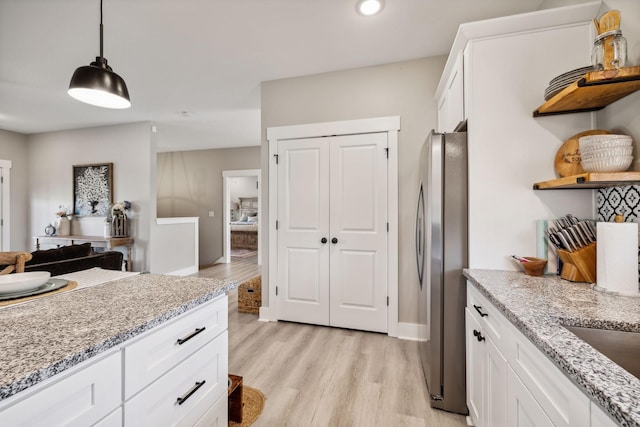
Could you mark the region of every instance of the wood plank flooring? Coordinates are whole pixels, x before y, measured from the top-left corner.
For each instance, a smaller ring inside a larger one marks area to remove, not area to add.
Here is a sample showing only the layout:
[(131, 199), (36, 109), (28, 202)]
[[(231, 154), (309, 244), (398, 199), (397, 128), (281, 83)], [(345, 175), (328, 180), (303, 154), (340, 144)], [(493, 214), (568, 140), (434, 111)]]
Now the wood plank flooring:
[[(237, 291), (229, 293), (229, 372), (243, 376), (244, 384), (261, 390), (267, 397), (265, 409), (253, 426), (258, 427), (287, 426), (400, 426), (457, 427), (466, 426), (464, 416), (433, 409), (429, 405), (416, 342), (400, 340), (380, 334), (285, 322), (260, 322), (257, 315), (237, 313)], [(255, 275), (259, 267), (244, 259), (237, 263), (208, 268), (197, 274), (203, 277), (238, 278), (244, 280)]]

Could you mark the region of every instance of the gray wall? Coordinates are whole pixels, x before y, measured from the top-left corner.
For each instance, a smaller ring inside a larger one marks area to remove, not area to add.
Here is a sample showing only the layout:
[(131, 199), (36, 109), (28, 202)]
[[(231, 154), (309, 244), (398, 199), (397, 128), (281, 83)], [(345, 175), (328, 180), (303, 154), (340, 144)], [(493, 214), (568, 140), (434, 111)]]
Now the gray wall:
[(22, 251), (30, 251), (31, 240), (27, 233), (28, 223), (28, 151), (27, 136), (9, 131), (0, 130), (0, 159), (12, 161), (12, 166), (10, 174), (10, 179), (11, 183), (10, 192), (11, 197), (9, 226), (10, 238), (10, 247), (5, 250)]
[(263, 280), (263, 304), (268, 306), (268, 211), (268, 146), (265, 132), (268, 127), (389, 116), (401, 116), (398, 153), (399, 189), (399, 322), (417, 323), (417, 277), (414, 254), (414, 222), (418, 176), (418, 159), (421, 146), (430, 130), (436, 127), (437, 110), (433, 97), (446, 60), (443, 56), (363, 68), (266, 82), (262, 83), (261, 97), (262, 119), (262, 195), (263, 217), (261, 233), (264, 237), (261, 241), (263, 252), (262, 274)]
[[(223, 255), (224, 242), (223, 213), (223, 171), (232, 170), (260, 169), (260, 147), (237, 148), (158, 153), (157, 158), (157, 217), (199, 217), (199, 251), (200, 265), (211, 265)], [(213, 211), (215, 216), (209, 218), (208, 211)]]
[(28, 137), (29, 157), (28, 173), (29, 179), (29, 222), (28, 236), (43, 234), (44, 227), (52, 220), (56, 208), (61, 204), (73, 207), (73, 190), (72, 165), (78, 165), (100, 163), (113, 163), (113, 201), (129, 200), (132, 204), (132, 209), (129, 214), (131, 218), (131, 232), (135, 240), (132, 264), (135, 271), (149, 270), (149, 245), (150, 223), (155, 217), (155, 212), (151, 213), (152, 201), (155, 197), (151, 185), (152, 180), (151, 149), (151, 132), (149, 123), (132, 124), (73, 130), (32, 135)]

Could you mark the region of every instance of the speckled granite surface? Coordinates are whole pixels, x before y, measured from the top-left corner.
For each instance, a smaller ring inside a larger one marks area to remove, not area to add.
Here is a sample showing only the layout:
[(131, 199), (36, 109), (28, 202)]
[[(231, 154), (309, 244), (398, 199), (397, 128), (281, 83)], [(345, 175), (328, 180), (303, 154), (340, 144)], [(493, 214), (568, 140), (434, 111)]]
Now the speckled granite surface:
[(635, 332), (640, 332), (640, 298), (617, 296), (602, 293), (592, 289), (592, 284), (566, 282), (557, 276), (531, 277), (519, 272), (471, 269), (464, 271), (464, 275), (526, 336), (542, 351), (576, 384), (623, 426), (640, 426), (640, 380), (629, 373), (563, 327), (562, 325), (587, 327)]
[(0, 343), (0, 400), (13, 395), (37, 383), (117, 345), (178, 315), (237, 287), (237, 283), (212, 279), (143, 274), (106, 283), (89, 288), (62, 293), (30, 302), (0, 309), (0, 329), (2, 336)]

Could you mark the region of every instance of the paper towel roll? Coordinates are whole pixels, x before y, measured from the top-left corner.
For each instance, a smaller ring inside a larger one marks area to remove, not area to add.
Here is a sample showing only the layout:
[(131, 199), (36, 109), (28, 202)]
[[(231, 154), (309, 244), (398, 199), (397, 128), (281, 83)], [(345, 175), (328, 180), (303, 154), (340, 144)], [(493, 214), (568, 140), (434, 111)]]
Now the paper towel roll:
[(597, 286), (604, 289), (608, 292), (613, 292), (625, 295), (639, 295), (638, 270), (638, 223), (622, 223), (600, 222), (597, 225)]

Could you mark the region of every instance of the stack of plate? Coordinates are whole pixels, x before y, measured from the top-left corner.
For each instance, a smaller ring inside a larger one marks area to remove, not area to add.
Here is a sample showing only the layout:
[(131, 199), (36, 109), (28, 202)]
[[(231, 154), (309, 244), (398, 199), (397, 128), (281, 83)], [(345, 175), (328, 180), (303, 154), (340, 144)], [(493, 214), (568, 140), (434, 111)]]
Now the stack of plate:
[(546, 100), (548, 100), (561, 91), (573, 83), (578, 80), (586, 74), (594, 70), (593, 66), (589, 66), (583, 67), (561, 74), (550, 81), (549, 85), (545, 91), (544, 98)]
[(633, 159), (632, 153), (633, 149), (631, 136), (623, 135), (607, 134), (609, 135), (591, 135), (580, 137), (579, 140), (582, 168), (587, 172), (619, 172), (627, 170), (631, 164)]

